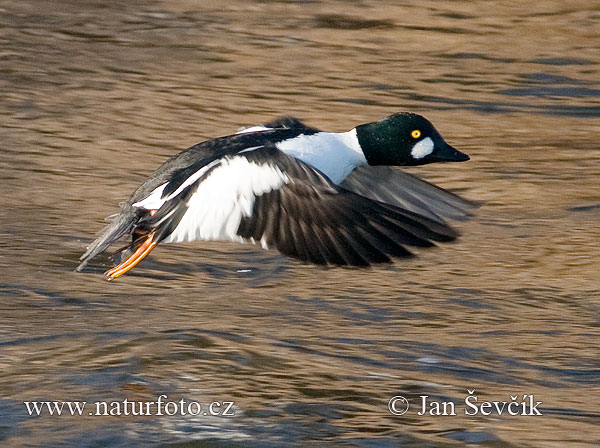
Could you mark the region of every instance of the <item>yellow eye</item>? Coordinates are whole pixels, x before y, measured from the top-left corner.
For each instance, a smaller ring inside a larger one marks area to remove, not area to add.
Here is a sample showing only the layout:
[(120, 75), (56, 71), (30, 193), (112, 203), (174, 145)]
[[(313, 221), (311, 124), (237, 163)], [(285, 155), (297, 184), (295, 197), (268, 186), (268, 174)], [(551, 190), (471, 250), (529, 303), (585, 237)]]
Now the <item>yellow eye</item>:
[(411, 132), (411, 136), (416, 139), (420, 137), (421, 135), (421, 131), (419, 130), (414, 130)]

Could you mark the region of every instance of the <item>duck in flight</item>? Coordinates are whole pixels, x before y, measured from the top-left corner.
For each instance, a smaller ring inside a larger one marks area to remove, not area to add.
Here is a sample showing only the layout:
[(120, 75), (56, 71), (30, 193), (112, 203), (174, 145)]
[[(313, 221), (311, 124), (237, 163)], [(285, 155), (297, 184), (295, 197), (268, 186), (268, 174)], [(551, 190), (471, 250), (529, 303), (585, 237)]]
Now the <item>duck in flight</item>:
[(171, 157), (150, 176), (130, 197), (112, 221), (81, 257), (77, 271), (81, 271), (89, 261), (122, 237), (131, 237), (131, 242), (117, 252), (118, 264), (104, 274), (109, 280), (119, 277), (134, 267), (160, 243), (206, 240), (220, 240), (258, 243), (264, 248), (275, 248), (285, 255), (315, 264), (361, 266), (390, 261), (390, 257), (403, 257), (412, 255), (404, 246), (427, 247), (455, 239), (457, 234), (444, 218), (461, 219), (468, 216), (472, 203), (409, 174), (389, 167), (420, 165), (436, 162), (465, 162), (469, 157), (447, 144), (431, 123), (422, 116), (411, 113), (397, 113), (379, 121), (358, 126), (347, 132), (323, 132), (290, 117), (242, 130), (236, 134), (199, 143)]

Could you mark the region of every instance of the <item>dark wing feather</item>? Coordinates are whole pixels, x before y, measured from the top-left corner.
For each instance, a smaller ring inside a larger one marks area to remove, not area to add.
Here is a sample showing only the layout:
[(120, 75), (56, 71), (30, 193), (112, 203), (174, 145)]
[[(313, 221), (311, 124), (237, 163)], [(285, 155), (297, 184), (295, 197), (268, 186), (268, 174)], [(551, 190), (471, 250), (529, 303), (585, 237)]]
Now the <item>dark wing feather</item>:
[(456, 232), (443, 221), (434, 220), (402, 208), (372, 200), (336, 185), (316, 169), (284, 154), (275, 147), (264, 147), (243, 155), (258, 164), (267, 164), (278, 167), (288, 178), (288, 182), (278, 189), (256, 196), (251, 216), (243, 217), (237, 234), (246, 239), (260, 240), (268, 246), (274, 247), (286, 255), (316, 264), (367, 266), (372, 263), (389, 261), (391, 256), (399, 257), (412, 255), (404, 246), (430, 247), (434, 241), (450, 241), (456, 238)]
[(355, 169), (340, 185), (345, 188), (362, 196), (406, 209), (439, 222), (443, 222), (444, 218), (463, 220), (471, 216), (471, 210), (478, 206), (474, 202), (464, 199), (457, 195), (434, 185), (406, 172), (386, 166), (362, 166)]

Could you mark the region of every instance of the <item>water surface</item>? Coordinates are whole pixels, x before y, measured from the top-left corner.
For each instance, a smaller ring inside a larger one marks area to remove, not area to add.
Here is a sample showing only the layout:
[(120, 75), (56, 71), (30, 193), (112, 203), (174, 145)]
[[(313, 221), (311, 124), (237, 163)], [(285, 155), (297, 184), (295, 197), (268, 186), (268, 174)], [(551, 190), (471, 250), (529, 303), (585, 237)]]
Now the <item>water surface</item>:
[[(0, 439), (5, 446), (149, 446), (320, 446), (325, 440), (336, 446), (590, 446), (598, 444), (600, 377), (599, 345), (600, 161), (600, 12), (592, 1), (540, 2), (520, 8), (515, 2), (338, 2), (334, 1), (194, 2), (39, 1), (0, 2), (0, 175), (4, 205), (0, 210)], [(110, 261), (100, 256), (83, 275), (72, 272), (79, 256), (121, 201), (168, 156), (194, 143), (283, 115), (294, 115), (322, 129), (341, 131), (404, 109), (427, 115), (451, 144), (471, 155), (469, 163), (418, 167), (412, 172), (482, 204), (474, 220), (456, 224), (463, 234), (459, 242), (419, 253), (419, 257), (368, 270), (312, 267), (250, 245), (202, 243), (161, 247), (131, 274), (108, 284), (101, 275)], [(171, 400), (235, 401), (235, 417), (187, 416), (105, 417), (27, 416), (24, 400), (153, 401), (163, 393)], [(543, 403), (543, 416), (464, 416), (464, 400), (473, 388), (482, 402), (532, 394)], [(420, 395), (457, 403), (457, 416), (417, 416)], [(397, 417), (388, 412), (388, 400), (397, 394), (407, 397), (413, 408)]]

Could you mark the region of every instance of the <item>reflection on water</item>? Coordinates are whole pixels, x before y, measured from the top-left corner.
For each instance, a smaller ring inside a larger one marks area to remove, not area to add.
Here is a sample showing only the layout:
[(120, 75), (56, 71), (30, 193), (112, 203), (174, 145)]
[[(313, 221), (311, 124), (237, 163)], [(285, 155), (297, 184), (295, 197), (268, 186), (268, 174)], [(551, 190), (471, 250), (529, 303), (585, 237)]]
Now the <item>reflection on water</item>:
[[(5, 206), (0, 211), (1, 318), (0, 323), (0, 439), (6, 445), (125, 446), (197, 441), (198, 446), (304, 446), (327, 440), (339, 446), (453, 446), (466, 443), (494, 446), (585, 446), (597, 443), (600, 323), (598, 274), (600, 245), (598, 171), (600, 156), (599, 12), (588, 2), (539, 2), (522, 9), (508, 2), (420, 2), (410, 5), (387, 2), (201, 2), (63, 2), (41, 1), (0, 3), (0, 103), (2, 122), (0, 173)], [(413, 259), (364, 271), (307, 266), (252, 246), (215, 243), (163, 246), (129, 276), (109, 284), (100, 276), (109, 259), (99, 259), (85, 275), (72, 273), (79, 255), (115, 208), (167, 156), (192, 144), (288, 113), (328, 130), (342, 130), (401, 110), (421, 112), (433, 121), (450, 143), (473, 156), (468, 164), (427, 166), (413, 170), (431, 181), (483, 203), (474, 221), (458, 224), (463, 238)], [(28, 417), (24, 400), (153, 401), (163, 393), (173, 400), (234, 401), (236, 416)], [(480, 401), (508, 400), (510, 394), (532, 394), (543, 403), (543, 417), (465, 416), (460, 406), (469, 389), (476, 389)], [(417, 416), (420, 395), (457, 403), (458, 416)], [(404, 416), (391, 416), (386, 405), (393, 395), (405, 395), (414, 407)]]

